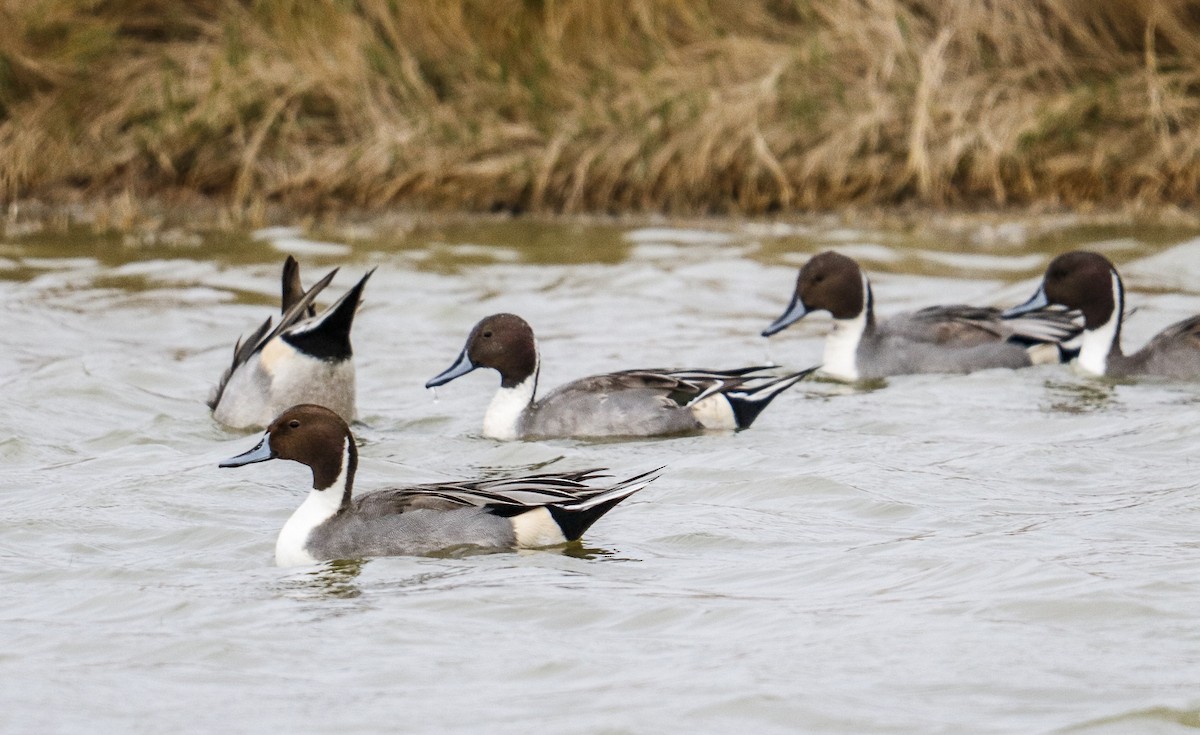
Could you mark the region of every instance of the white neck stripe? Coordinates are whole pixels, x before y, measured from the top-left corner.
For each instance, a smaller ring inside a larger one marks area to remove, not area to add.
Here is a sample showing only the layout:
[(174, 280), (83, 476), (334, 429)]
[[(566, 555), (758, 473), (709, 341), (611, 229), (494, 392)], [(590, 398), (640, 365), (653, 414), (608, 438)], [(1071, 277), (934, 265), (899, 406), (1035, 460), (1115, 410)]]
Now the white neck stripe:
[(532, 373), (524, 381), (510, 388), (502, 387), (497, 390), (485, 413), (483, 424), (483, 435), (494, 439), (511, 440), (519, 438), (521, 418), (534, 401), (540, 365), (540, 357)]
[(1107, 321), (1102, 325), (1094, 329), (1086, 329), (1083, 334), (1077, 365), (1082, 371), (1095, 375), (1104, 375), (1107, 371), (1108, 360), (1116, 345), (1123, 314), (1123, 287), (1119, 276), (1114, 270), (1111, 274), (1111, 287), (1114, 307)]
[(857, 366), (857, 353), (866, 327), (872, 299), (869, 281), (865, 273), (862, 273), (863, 300), (858, 315), (848, 319), (834, 319), (833, 326), (826, 339), (821, 372), (839, 379), (851, 381), (858, 380), (860, 376)]
[(315, 563), (317, 559), (308, 551), (307, 544), (312, 531), (333, 517), (340, 509), (347, 485), (350, 480), (349, 474), (350, 462), (350, 438), (346, 437), (343, 448), (341, 470), (331, 486), (323, 490), (313, 488), (304, 501), (289, 518), (281, 530), (276, 542), (276, 563), (280, 566), (291, 566)]

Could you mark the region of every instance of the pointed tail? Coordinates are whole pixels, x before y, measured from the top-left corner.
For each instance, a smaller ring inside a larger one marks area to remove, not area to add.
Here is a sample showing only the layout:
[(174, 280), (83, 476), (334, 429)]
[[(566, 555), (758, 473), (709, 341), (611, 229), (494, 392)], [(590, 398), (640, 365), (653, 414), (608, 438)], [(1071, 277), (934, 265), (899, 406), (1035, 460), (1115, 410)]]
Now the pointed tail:
[(722, 392), (733, 410), (738, 430), (749, 428), (758, 416), (770, 403), (778, 395), (819, 368), (813, 367), (802, 371), (781, 377), (749, 381), (733, 389)]
[(660, 476), (663, 466), (622, 481), (607, 490), (587, 497), (578, 502), (549, 505), (545, 506), (567, 542), (576, 540), (601, 517), (618, 504), (645, 487)]
[(361, 300), (363, 290), (368, 280), (375, 271), (374, 267), (369, 271), (350, 289), (331, 306), (316, 317), (306, 321), (287, 331), (283, 338), (308, 355), (322, 359), (335, 360), (347, 359), (352, 356), (350, 336), (352, 324)]
[[(286, 314), (291, 307), (303, 299), (305, 295), (300, 276), (300, 265), (292, 255), (288, 255), (283, 267), (281, 282), (281, 313)], [(315, 305), (310, 302), (303, 313), (302, 318), (310, 318), (316, 314)]]

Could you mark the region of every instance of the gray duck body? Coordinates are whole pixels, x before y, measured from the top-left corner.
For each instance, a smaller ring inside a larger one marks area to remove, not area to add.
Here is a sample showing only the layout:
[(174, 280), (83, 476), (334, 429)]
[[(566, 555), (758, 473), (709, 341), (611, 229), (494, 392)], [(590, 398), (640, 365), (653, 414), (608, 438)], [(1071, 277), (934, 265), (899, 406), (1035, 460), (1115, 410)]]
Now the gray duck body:
[(1145, 375), (1184, 380), (1200, 378), (1200, 315), (1195, 315), (1168, 326), (1148, 341), (1142, 349), (1128, 357), (1121, 352), (1119, 343), (1115, 345), (1115, 352), (1110, 353), (1108, 375), (1119, 377), (1137, 375)]
[(350, 422), (356, 418), (356, 379), (349, 333), (365, 284), (373, 271), (369, 272), (331, 307), (319, 315), (315, 313), (314, 300), (338, 272), (334, 269), (306, 292), (300, 284), (298, 263), (289, 256), (283, 270), (282, 317), (273, 329), (270, 317), (248, 338), (236, 344), (231, 365), (227, 368), (208, 402), (216, 421), (235, 429), (262, 428), (289, 406), (305, 403), (323, 404)]
[(959, 305), (929, 307), (916, 312), (906, 312), (894, 315), (876, 325), (869, 323), (861, 338), (855, 357), (860, 376), (867, 380), (895, 375), (937, 373), (963, 374), (990, 368), (1017, 369), (1034, 365), (1034, 360), (1026, 344), (1014, 340), (1020, 333), (1020, 324), (1000, 320), (1000, 310)]
[(484, 549), (510, 549), (516, 546), (516, 535), (511, 522), (477, 507), (446, 507), (435, 509), (416, 506), (399, 507), (379, 496), (388, 496), (389, 490), (372, 492), (355, 499), (351, 508), (334, 516), (311, 531), (305, 547), (315, 560), (347, 559), (368, 557), (427, 554), (460, 546), (472, 546)]
[(261, 441), (252, 449), (221, 464), (227, 468), (274, 459), (291, 459), (311, 467), (314, 485), (305, 500), (283, 526), (276, 543), (276, 562), (283, 567), (326, 560), (421, 554), (461, 547), (495, 550), (549, 546), (576, 540), (603, 514), (657, 477), (654, 471), (612, 483), (595, 483), (603, 470), (589, 470), (427, 484), (380, 490), (355, 497), (352, 492), (357, 465), (357, 450), (347, 424), (335, 413), (317, 405), (303, 405), (290, 408), (273, 421)]
[(1061, 362), (1061, 343), (1079, 334), (1080, 328), (1065, 311), (1044, 309), (1014, 318), (1005, 318), (999, 309), (961, 305), (941, 305), (898, 314), (881, 321), (876, 319), (872, 292), (868, 278), (854, 259), (829, 251), (813, 256), (800, 270), (791, 302), (783, 314), (763, 331), (764, 336), (775, 334), (814, 311), (828, 311), (835, 321), (826, 341), (822, 372), (842, 380), (876, 379), (896, 375), (930, 373), (965, 373), (994, 368), (1020, 368), (1043, 362)]
[(808, 370), (782, 375), (768, 374), (769, 367), (747, 367), (730, 370), (670, 369), (628, 370), (578, 379), (557, 388), (540, 399), (536, 397), (539, 363), (536, 344), (531, 327), (517, 315), (497, 313), (478, 322), (454, 365), (426, 383), (427, 388), (441, 385), (481, 367), (495, 368), (501, 377), (501, 385), (484, 416), (483, 435), (500, 439), (583, 437), (635, 437), (676, 435), (714, 429), (734, 430), (747, 428), (774, 397), (812, 372)]

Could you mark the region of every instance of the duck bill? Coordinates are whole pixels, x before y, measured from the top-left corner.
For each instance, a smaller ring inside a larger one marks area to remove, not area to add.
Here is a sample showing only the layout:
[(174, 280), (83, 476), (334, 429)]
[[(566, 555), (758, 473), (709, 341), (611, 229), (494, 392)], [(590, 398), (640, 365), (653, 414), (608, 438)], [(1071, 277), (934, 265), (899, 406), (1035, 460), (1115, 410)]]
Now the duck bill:
[(762, 336), (768, 337), (781, 331), (808, 314), (808, 310), (803, 303), (798, 294), (796, 294), (783, 314), (762, 331)]
[(433, 388), (447, 383), (476, 369), (477, 367), (470, 359), (467, 353), (467, 349), (465, 347), (457, 359), (454, 364), (444, 371), (428, 381), (425, 385), (426, 388)]
[(1049, 299), (1046, 295), (1044, 285), (1038, 288), (1038, 290), (1031, 298), (1022, 304), (1010, 308), (1001, 313), (1001, 317), (1006, 319), (1029, 313), (1046, 307), (1050, 305)]
[(270, 447), (269, 434), (266, 434), (255, 447), (244, 453), (225, 460), (219, 464), (219, 467), (225, 468), (242, 466), (253, 463), (261, 462), (273, 459), (277, 456)]

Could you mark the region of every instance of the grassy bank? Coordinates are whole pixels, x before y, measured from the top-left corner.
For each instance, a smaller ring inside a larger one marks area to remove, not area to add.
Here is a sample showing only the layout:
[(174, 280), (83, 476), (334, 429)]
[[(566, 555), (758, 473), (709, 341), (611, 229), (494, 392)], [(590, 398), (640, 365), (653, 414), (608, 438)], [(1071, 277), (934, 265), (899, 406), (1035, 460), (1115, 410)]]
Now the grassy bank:
[(621, 3), (556, 0), (113, 0), (4, 2), (0, 41), (0, 198), (54, 201), (110, 195), (210, 197), (239, 212), (275, 203), (299, 209), (411, 207), (489, 211), (752, 213), (870, 205), (1195, 205), (1200, 194), (1200, 4), (1175, 0), (636, 0)]

